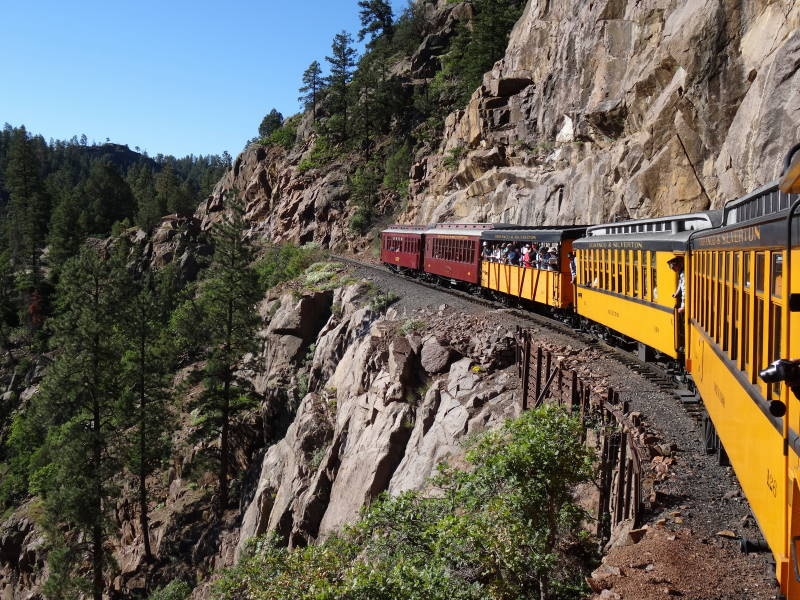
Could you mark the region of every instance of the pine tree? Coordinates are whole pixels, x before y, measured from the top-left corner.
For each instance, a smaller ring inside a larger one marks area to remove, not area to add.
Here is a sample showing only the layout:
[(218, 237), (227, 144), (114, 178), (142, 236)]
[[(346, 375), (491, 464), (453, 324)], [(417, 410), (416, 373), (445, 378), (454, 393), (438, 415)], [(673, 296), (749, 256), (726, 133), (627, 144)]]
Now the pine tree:
[(213, 259), (205, 278), (200, 284), (197, 298), (181, 307), (176, 318), (176, 328), (187, 338), (202, 339), (205, 349), (205, 389), (199, 400), (199, 408), (208, 432), (219, 436), (218, 495), (218, 509), (221, 513), (227, 507), (229, 498), (230, 460), (230, 429), (233, 418), (252, 403), (251, 385), (238, 374), (244, 355), (257, 349), (256, 330), (260, 320), (254, 306), (261, 297), (257, 275), (252, 266), (253, 250), (246, 236), (247, 229), (242, 203), (233, 192), (228, 197), (228, 215), (211, 229), (214, 251)]
[(23, 285), (29, 292), (38, 291), (42, 280), (40, 254), (44, 247), (49, 216), (50, 202), (45, 190), (40, 144), (22, 127), (12, 131), (8, 152), (8, 161), (5, 173), (5, 184), (10, 196), (7, 224), (12, 263), (16, 271), (27, 282)]
[[(66, 544), (70, 551), (52, 553), (51, 562), (60, 556), (67, 564), (52, 566), (54, 573), (76, 573), (75, 568), (87, 558), (91, 564), (91, 593), (95, 600), (102, 600), (107, 562), (105, 547), (115, 491), (111, 479), (120, 469), (120, 403), (122, 393), (119, 369), (123, 348), (119, 325), (123, 290), (127, 289), (125, 271), (113, 260), (105, 260), (95, 249), (84, 246), (78, 255), (65, 264), (57, 291), (57, 313), (52, 321), (53, 335), (52, 342), (58, 353), (34, 400), (31, 416), (45, 423), (27, 423), (29, 431), (47, 433), (30, 461), (32, 490), (42, 496), (52, 543)], [(66, 584), (71, 578), (54, 578), (49, 587)], [(55, 535), (66, 526), (71, 531), (68, 538)]]
[(327, 92), (326, 99), (330, 115), (328, 122), (333, 134), (338, 137), (339, 141), (347, 140), (348, 130), (348, 86), (353, 76), (357, 53), (352, 44), (352, 38), (349, 33), (342, 31), (334, 36), (331, 56), (327, 56), (326, 60), (330, 66), (330, 73), (327, 79)]
[(303, 85), (299, 90), (301, 94), (298, 99), (305, 110), (312, 110), (312, 119), (316, 119), (317, 107), (319, 96), (324, 88), (324, 80), (319, 62), (315, 60), (309, 66), (303, 74), (302, 79)]
[(359, 31), (358, 37), (358, 41), (362, 41), (369, 34), (371, 37), (370, 48), (374, 39), (383, 36), (390, 42), (394, 32), (393, 15), (392, 9), (390, 3), (385, 0), (359, 0), (358, 5), (360, 9), (359, 14), (362, 27)]
[(151, 562), (152, 554), (150, 539), (147, 479), (169, 452), (169, 431), (171, 419), (167, 406), (169, 395), (169, 368), (173, 363), (173, 350), (168, 333), (167, 323), (170, 303), (170, 285), (173, 274), (171, 269), (167, 268), (157, 273), (147, 273), (138, 280), (130, 283), (134, 294), (126, 306), (123, 330), (125, 351), (122, 364), (123, 378), (127, 387), (127, 422), (131, 424), (128, 433), (126, 458), (128, 466), (138, 479), (138, 492), (137, 496), (145, 559)]
[(141, 163), (132, 166), (128, 171), (126, 178), (136, 201), (137, 209), (135, 224), (148, 232), (166, 213), (166, 205), (161, 206), (156, 196), (155, 180), (152, 168), (148, 164)]
[(262, 119), (258, 131), (260, 138), (268, 138), (271, 134), (282, 126), (284, 119), (282, 114), (274, 108)]
[(135, 199), (129, 186), (114, 165), (106, 161), (99, 161), (92, 165), (88, 177), (81, 187), (82, 203), (86, 211), (87, 230), (89, 234), (100, 235), (107, 235), (111, 230), (113, 224), (126, 219), (132, 220), (135, 214)]

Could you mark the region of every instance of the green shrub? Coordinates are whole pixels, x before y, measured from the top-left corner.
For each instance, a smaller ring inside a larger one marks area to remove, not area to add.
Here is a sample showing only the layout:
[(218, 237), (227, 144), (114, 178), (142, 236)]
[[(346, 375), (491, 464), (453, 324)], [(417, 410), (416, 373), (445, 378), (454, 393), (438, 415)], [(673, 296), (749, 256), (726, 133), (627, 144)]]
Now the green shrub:
[(299, 247), (288, 244), (273, 246), (267, 249), (256, 263), (255, 268), (260, 283), (263, 289), (270, 289), (283, 282), (299, 277), (313, 263), (320, 260), (325, 254), (316, 244), (307, 244)]
[(165, 586), (154, 591), (148, 598), (148, 600), (185, 600), (190, 596), (192, 589), (186, 582), (179, 580), (174, 580)]
[(274, 145), (281, 146), (288, 150), (292, 148), (296, 139), (296, 131), (293, 127), (284, 125), (271, 133), (268, 137), (262, 138), (261, 142), (266, 145)]
[(579, 423), (561, 409), (547, 406), (523, 414), (500, 429), (471, 439), (466, 457), (472, 466), (467, 472), (444, 466), (430, 484), (438, 491), (428, 496), (416, 491), (376, 499), (352, 528), (318, 546), (286, 550), (275, 537), (255, 541), (241, 563), (224, 574), (215, 588), (218, 599), (273, 599), (277, 598), (375, 600), (400, 598), (425, 599), (530, 598), (553, 600), (584, 597), (583, 574), (591, 565), (582, 565), (573, 558), (591, 555), (589, 537), (579, 529), (585, 515), (574, 503), (572, 494), (575, 484), (591, 480), (591, 452), (580, 442)]

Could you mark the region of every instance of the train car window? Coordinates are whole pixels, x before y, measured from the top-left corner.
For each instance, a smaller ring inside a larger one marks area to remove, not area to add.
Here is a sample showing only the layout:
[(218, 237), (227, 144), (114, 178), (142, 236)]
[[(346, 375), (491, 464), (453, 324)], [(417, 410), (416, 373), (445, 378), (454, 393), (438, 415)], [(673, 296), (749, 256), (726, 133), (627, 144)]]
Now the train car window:
[(744, 252), (743, 257), (743, 284), (744, 288), (749, 289), (751, 285), (750, 260), (750, 252)]
[(721, 274), (722, 288), (722, 300), (723, 310), (720, 316), (721, 340), (722, 350), (727, 353), (729, 349), (730, 322), (729, 315), (730, 282), (729, 273), (729, 253), (725, 252), (722, 256), (723, 269)]
[(599, 252), (599, 263), (600, 287), (605, 290), (609, 289), (607, 281), (608, 259), (608, 255), (609, 251), (602, 248)]
[[(770, 364), (781, 357), (783, 355), (781, 347), (782, 341), (782, 307), (777, 303), (773, 302), (771, 305), (771, 326), (769, 330), (772, 337), (770, 347), (770, 354), (765, 363)], [(774, 398), (780, 398), (780, 383), (775, 381), (770, 388)]]
[(621, 253), (621, 260), (620, 264), (621, 268), (621, 277), (622, 293), (629, 295), (631, 294), (630, 269), (630, 251), (624, 249)]
[(738, 312), (739, 302), (739, 291), (735, 286), (732, 291), (732, 295), (731, 312), (732, 316), (731, 331), (731, 340), (729, 353), (731, 360), (735, 362), (739, 355), (738, 347), (739, 341), (739, 321), (740, 317)]
[(765, 278), (765, 256), (763, 252), (757, 252), (755, 258), (755, 287), (757, 292), (764, 292)]
[(652, 291), (652, 301), (658, 301), (657, 284), (657, 274), (656, 255), (655, 251), (650, 251), (650, 257), (649, 261), (650, 265), (650, 270), (651, 278), (650, 283)]
[(647, 263), (648, 257), (646, 252), (642, 251), (640, 257), (640, 267), (641, 289), (641, 293), (642, 299), (646, 300), (650, 300), (648, 294), (649, 288), (647, 279), (648, 267)]
[(750, 365), (751, 348), (753, 331), (750, 327), (750, 296), (745, 289), (742, 296), (742, 325), (741, 330), (743, 334), (741, 353), (741, 363), (740, 370), (747, 371)]
[(770, 290), (773, 297), (778, 298), (782, 298), (782, 274), (783, 256), (781, 252), (773, 252), (771, 259), (771, 271), (770, 275), (771, 281)]
[(756, 297), (755, 302), (755, 309), (753, 335), (754, 340), (753, 357), (752, 364), (754, 368), (750, 368), (750, 375), (751, 383), (758, 384), (764, 393), (766, 387), (757, 375), (760, 369), (766, 368), (767, 364), (762, 361), (763, 356), (764, 340), (765, 331), (764, 330), (764, 300), (760, 297)]
[(718, 344), (722, 344), (724, 335), (722, 330), (726, 327), (727, 317), (725, 298), (726, 287), (724, 275), (725, 264), (723, 252), (718, 252), (716, 259), (717, 270), (715, 274), (714, 284), (716, 292), (716, 303), (717, 311), (714, 316), (715, 338)]

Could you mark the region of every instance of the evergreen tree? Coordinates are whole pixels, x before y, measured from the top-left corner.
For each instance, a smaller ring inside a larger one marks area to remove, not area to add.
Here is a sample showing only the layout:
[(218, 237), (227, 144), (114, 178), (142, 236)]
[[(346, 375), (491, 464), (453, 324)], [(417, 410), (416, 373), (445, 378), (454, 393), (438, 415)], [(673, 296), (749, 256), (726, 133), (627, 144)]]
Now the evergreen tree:
[(10, 197), (8, 215), (6, 223), (12, 263), (17, 273), (21, 275), (26, 282), (23, 286), (30, 291), (39, 290), (42, 279), (41, 272), (40, 255), (45, 243), (50, 206), (50, 201), (44, 186), (43, 169), (39, 143), (22, 127), (13, 131), (9, 142), (5, 182)]
[(129, 186), (112, 163), (107, 161), (99, 161), (92, 165), (87, 179), (81, 187), (82, 202), (86, 215), (85, 219), (88, 233), (95, 235), (108, 235), (113, 224), (126, 219), (132, 220), (135, 214), (135, 199)]
[(166, 163), (161, 170), (155, 177), (156, 202), (157, 210), (161, 211), (159, 218), (172, 212), (170, 209), (175, 207), (179, 202), (177, 198), (180, 194), (179, 183), (176, 173), (171, 163)]
[(309, 66), (303, 74), (302, 79), (303, 85), (299, 90), (301, 94), (298, 100), (305, 110), (312, 110), (312, 118), (316, 119), (317, 106), (319, 95), (324, 88), (324, 80), (319, 62), (315, 60)]
[(169, 429), (171, 420), (167, 406), (169, 395), (169, 376), (173, 352), (167, 328), (172, 282), (174, 278), (174, 269), (166, 268), (156, 273), (147, 273), (140, 279), (132, 283), (133, 296), (126, 307), (123, 331), (124, 337), (123, 377), (126, 383), (128, 422), (132, 425), (128, 431), (127, 454), (127, 464), (138, 480), (138, 492), (137, 496), (145, 559), (150, 562), (153, 558), (150, 541), (147, 479), (169, 452)]
[(335, 35), (332, 45), (332, 53), (326, 59), (330, 66), (330, 73), (327, 79), (327, 92), (326, 96), (327, 104), (330, 113), (329, 122), (329, 128), (339, 141), (347, 140), (348, 130), (348, 86), (353, 76), (357, 53), (352, 44), (352, 36), (348, 33), (343, 31)]
[(470, 24), (461, 23), (457, 34), (452, 41), (449, 51), (443, 60), (442, 80), (454, 82), (452, 95), (445, 95), (444, 99), (448, 105), (444, 107), (448, 112), (451, 107), (465, 104), (481, 81), (483, 74), (491, 68), (493, 64), (503, 56), (507, 47), (510, 33), (521, 14), (525, 4), (523, 0), (500, 1), (496, 0), (473, 0), (472, 4), (476, 15)]
[(262, 119), (258, 131), (260, 138), (268, 138), (271, 134), (282, 126), (284, 119), (282, 114), (274, 108)]
[(394, 32), (393, 13), (390, 3), (385, 0), (359, 0), (358, 5), (360, 9), (359, 15), (362, 27), (359, 31), (358, 36), (358, 41), (362, 41), (367, 35), (371, 35), (371, 41), (374, 41), (377, 37), (384, 36), (390, 41)]
[(67, 259), (76, 255), (88, 232), (82, 228), (82, 224), (87, 219), (81, 219), (80, 196), (74, 189), (64, 186), (59, 193), (51, 215), (48, 239), (48, 261), (51, 268), (51, 281), (57, 281), (61, 267)]
[[(114, 260), (104, 260), (95, 249), (84, 246), (78, 255), (65, 263), (57, 291), (57, 314), (52, 321), (53, 334), (52, 343), (58, 354), (33, 401), (34, 407), (25, 418), (40, 421), (27, 424), (28, 430), (45, 436), (29, 462), (32, 490), (42, 496), (51, 543), (66, 546), (68, 550), (52, 552), (49, 561), (54, 574), (73, 573), (72, 577), (56, 577), (50, 582), (49, 595), (69, 593), (59, 587), (76, 580), (77, 567), (87, 560), (91, 563), (91, 582), (88, 586), (94, 599), (101, 600), (103, 596), (105, 571), (108, 566), (105, 547), (116, 492), (110, 480), (120, 469), (120, 401), (122, 393), (119, 369), (123, 348), (119, 325), (123, 290), (127, 289), (126, 274)], [(58, 535), (66, 526), (70, 533), (69, 539)], [(58, 556), (66, 562), (58, 565)]]
[(251, 405), (249, 383), (239, 376), (240, 363), (245, 354), (257, 350), (256, 329), (260, 320), (254, 306), (261, 296), (257, 275), (251, 264), (253, 260), (253, 250), (246, 236), (247, 229), (242, 203), (233, 192), (228, 197), (228, 215), (211, 229), (214, 251), (213, 259), (194, 301), (184, 304), (177, 313), (175, 321), (177, 328), (184, 337), (196, 339), (200, 336), (205, 347), (205, 389), (199, 400), (199, 406), (207, 432), (219, 436), (218, 493), (218, 509), (221, 513), (228, 506), (230, 470), (230, 425), (236, 414)]
[(140, 163), (132, 166), (128, 171), (126, 178), (136, 201), (137, 209), (135, 223), (145, 231), (149, 231), (166, 213), (166, 206), (161, 206), (156, 195), (155, 179), (152, 167), (144, 163)]

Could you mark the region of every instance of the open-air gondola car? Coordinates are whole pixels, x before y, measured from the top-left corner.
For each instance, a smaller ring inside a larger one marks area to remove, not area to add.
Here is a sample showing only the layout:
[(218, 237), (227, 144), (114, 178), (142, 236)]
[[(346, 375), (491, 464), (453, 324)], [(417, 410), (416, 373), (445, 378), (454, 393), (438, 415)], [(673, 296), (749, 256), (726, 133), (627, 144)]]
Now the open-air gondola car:
[[(574, 305), (574, 298), (569, 254), (573, 251), (573, 241), (584, 234), (586, 227), (538, 228), (523, 228), (486, 230), (481, 233), (482, 246), (485, 250), (481, 270), (481, 286), (486, 289), (520, 298), (558, 309), (565, 309)], [(528, 252), (532, 258), (526, 261), (520, 258), (512, 263), (506, 260), (494, 260), (493, 251), (508, 244), (517, 252)], [(548, 256), (545, 262), (536, 256)]]

